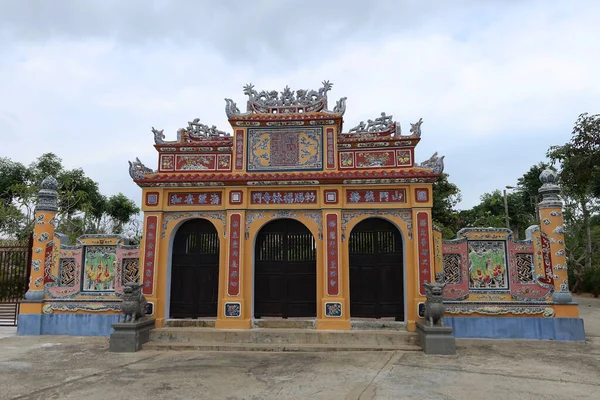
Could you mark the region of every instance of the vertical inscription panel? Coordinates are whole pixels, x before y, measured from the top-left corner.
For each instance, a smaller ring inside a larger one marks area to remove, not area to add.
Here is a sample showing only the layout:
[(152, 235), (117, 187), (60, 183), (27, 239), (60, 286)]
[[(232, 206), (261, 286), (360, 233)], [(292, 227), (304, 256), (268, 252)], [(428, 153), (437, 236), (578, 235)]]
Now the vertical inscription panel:
[(146, 220), (145, 245), (144, 253), (143, 280), (143, 295), (149, 295), (153, 294), (154, 282), (154, 267), (155, 261), (156, 239), (158, 220), (158, 216), (148, 216)]
[(228, 280), (228, 295), (233, 296), (239, 295), (240, 289), (239, 290), (240, 278), (240, 255), (241, 223), (241, 214), (236, 213), (230, 215), (229, 238), (229, 257)]
[(417, 212), (417, 224), (418, 230), (417, 234), (418, 240), (418, 254), (419, 266), (418, 270), (419, 274), (419, 291), (421, 295), (425, 294), (423, 283), (431, 283), (431, 267), (430, 262), (429, 239), (429, 217), (427, 213), (423, 212)]
[(338, 240), (338, 218), (337, 214), (327, 214), (326, 217), (327, 230), (326, 228), (327, 250), (327, 294), (331, 296), (339, 295), (339, 263)]

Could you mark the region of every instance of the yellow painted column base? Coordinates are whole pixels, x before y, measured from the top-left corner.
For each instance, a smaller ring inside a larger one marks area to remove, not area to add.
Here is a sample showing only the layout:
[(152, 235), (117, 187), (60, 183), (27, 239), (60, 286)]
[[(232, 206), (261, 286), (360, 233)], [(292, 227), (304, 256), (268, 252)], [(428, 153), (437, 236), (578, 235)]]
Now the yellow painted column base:
[(42, 308), (43, 308), (44, 303), (42, 302), (32, 302), (24, 301), (20, 303), (19, 310), (19, 314), (43, 314)]
[(411, 332), (415, 332), (416, 330), (416, 321), (412, 320), (408, 320), (406, 325), (407, 331)]
[(218, 319), (215, 323), (215, 329), (251, 329), (252, 324), (250, 319), (230, 318), (225, 319)]
[(555, 304), (553, 307), (555, 312), (555, 318), (579, 318), (580, 316), (578, 310), (578, 304), (563, 304), (559, 305)]
[(351, 328), (350, 319), (328, 318), (321, 319), (316, 319), (316, 330), (350, 330)]

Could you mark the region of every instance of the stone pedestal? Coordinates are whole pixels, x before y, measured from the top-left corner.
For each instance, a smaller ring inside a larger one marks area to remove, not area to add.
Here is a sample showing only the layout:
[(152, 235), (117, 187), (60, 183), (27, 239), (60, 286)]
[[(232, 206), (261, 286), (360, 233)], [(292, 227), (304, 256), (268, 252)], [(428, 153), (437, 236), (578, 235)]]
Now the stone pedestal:
[(430, 326), (426, 323), (420, 322), (416, 322), (419, 343), (425, 353), (425, 354), (440, 355), (452, 355), (456, 354), (456, 348), (455, 339), (453, 335), (453, 328), (448, 326)]
[(116, 323), (112, 325), (114, 330), (110, 337), (110, 341), (109, 352), (137, 352), (142, 348), (142, 344), (149, 341), (150, 330), (155, 328), (155, 318), (144, 318), (134, 323), (129, 322), (123, 323)]

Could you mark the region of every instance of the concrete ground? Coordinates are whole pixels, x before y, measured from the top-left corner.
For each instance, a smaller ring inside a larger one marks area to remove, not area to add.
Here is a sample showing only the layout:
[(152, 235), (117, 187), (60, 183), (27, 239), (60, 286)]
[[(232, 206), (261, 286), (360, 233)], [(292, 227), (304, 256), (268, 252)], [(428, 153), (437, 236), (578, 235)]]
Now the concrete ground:
[[(600, 388), (600, 299), (577, 297), (589, 340), (585, 343), (538, 341), (458, 340), (458, 354), (454, 356), (428, 356), (420, 352), (275, 353), (241, 352), (183, 352), (143, 351), (132, 354), (107, 353), (108, 338), (54, 336), (32, 337), (6, 337), (0, 340), (0, 399), (298, 399), (598, 399)], [(0, 328), (0, 337), (10, 335), (14, 328)]]

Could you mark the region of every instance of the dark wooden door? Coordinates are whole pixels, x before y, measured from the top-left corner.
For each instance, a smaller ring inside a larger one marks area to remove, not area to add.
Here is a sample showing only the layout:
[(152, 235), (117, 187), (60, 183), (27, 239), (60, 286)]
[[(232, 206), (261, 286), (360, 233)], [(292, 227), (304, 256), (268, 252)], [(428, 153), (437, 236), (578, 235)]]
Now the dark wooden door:
[(177, 232), (174, 240), (172, 258), (170, 318), (187, 318), (216, 317), (218, 300), (219, 256), (219, 240), (217, 231), (209, 221), (200, 219), (185, 222)]
[(350, 297), (350, 308), (351, 317), (364, 317), (371, 318), (394, 317), (398, 320), (404, 320), (403, 265), (402, 241), (399, 230), (391, 223), (382, 219), (370, 218), (359, 223), (352, 231), (349, 241)]
[(316, 317), (316, 249), (314, 237), (308, 229), (300, 222), (288, 218), (271, 222), (261, 229), (257, 237), (255, 247), (255, 285), (254, 314), (255, 318), (266, 317)]

